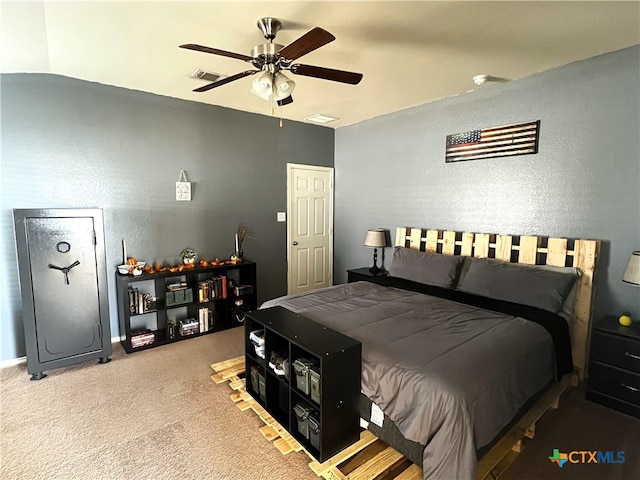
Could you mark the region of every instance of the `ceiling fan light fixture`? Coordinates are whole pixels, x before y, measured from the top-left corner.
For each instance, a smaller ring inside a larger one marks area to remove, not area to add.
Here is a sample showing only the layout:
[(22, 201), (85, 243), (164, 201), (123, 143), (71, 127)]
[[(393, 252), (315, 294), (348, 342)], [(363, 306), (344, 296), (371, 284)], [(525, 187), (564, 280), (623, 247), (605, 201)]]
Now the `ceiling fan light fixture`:
[(475, 75), (473, 78), (473, 82), (477, 85), (482, 85), (486, 83), (489, 79), (489, 76), (485, 74), (481, 74), (479, 75)]
[[(250, 75), (254, 75), (251, 87), (251, 92), (265, 101), (275, 101), (280, 107), (293, 103), (292, 93), (296, 86), (294, 81), (281, 73), (288, 70), (293, 74), (355, 85), (362, 80), (363, 75), (358, 73), (303, 64), (292, 64), (296, 60), (335, 40), (334, 35), (319, 27), (315, 27), (297, 39), (285, 46), (273, 42), (277, 33), (282, 27), (282, 22), (272, 17), (265, 17), (258, 20), (257, 25), (268, 42), (252, 47), (251, 56), (192, 43), (180, 44), (180, 48), (236, 59), (251, 64), (256, 70), (246, 70), (230, 76), (218, 77), (210, 83), (192, 90), (199, 93), (208, 91)], [(190, 76), (194, 78), (210, 80), (214, 76), (198, 69)]]
[(269, 71), (264, 71), (260, 73), (253, 79), (252, 84), (251, 92), (261, 98), (265, 100), (269, 100), (273, 92), (273, 84), (272, 75)]
[(273, 84), (273, 98), (277, 101), (282, 100), (290, 96), (295, 88), (296, 85), (294, 81), (290, 79), (283, 74), (279, 72), (275, 74)]
[(500, 77), (484, 74), (482, 74), (473, 76), (473, 81), (476, 85), (480, 86), (485, 84), (489, 82), (498, 83), (504, 83), (510, 80), (508, 78)]

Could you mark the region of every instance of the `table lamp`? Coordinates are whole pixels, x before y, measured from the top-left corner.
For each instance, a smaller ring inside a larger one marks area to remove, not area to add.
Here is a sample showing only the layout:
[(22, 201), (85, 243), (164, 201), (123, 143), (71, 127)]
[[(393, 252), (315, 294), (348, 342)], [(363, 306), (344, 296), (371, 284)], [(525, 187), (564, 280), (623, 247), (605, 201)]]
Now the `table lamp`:
[[(627, 267), (623, 276), (623, 281), (633, 285), (640, 286), (640, 251), (633, 251), (629, 260)], [(619, 323), (624, 326), (630, 326), (632, 323), (630, 312), (624, 312), (619, 318)]]
[(373, 258), (373, 266), (368, 270), (374, 275), (380, 274), (381, 269), (377, 265), (377, 248), (382, 248), (386, 247), (386, 239), (385, 230), (377, 228), (375, 229), (369, 229), (365, 240), (364, 245), (374, 249)]

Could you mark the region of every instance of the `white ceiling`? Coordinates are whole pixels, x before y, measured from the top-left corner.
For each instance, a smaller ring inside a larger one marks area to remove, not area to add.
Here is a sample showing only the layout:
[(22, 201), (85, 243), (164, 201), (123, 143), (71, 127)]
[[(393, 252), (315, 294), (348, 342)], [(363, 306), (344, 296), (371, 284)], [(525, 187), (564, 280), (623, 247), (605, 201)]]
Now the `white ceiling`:
[(252, 47), (265, 41), (255, 22), (262, 16), (278, 17), (284, 24), (275, 41), (285, 46), (317, 25), (334, 34), (336, 40), (300, 58), (297, 62), (364, 73), (363, 81), (357, 86), (287, 74), (297, 82), (293, 103), (281, 109), (284, 118), (301, 121), (317, 112), (340, 119), (327, 125), (334, 128), (479, 88), (491, 88), (491, 83), (478, 87), (472, 81), (473, 75), (486, 74), (513, 80), (575, 61), (640, 43), (640, 2), (592, 2), (380, 1), (335, 1), (255, 2), (241, 1), (153, 2), (143, 1), (1, 2), (1, 72), (37, 72), (50, 73), (267, 115), (271, 114), (271, 104), (250, 93), (251, 76), (200, 94), (191, 91), (207, 82), (189, 77), (196, 68), (228, 76), (248, 69), (243, 61), (177, 48), (182, 43), (195, 43), (248, 55)]

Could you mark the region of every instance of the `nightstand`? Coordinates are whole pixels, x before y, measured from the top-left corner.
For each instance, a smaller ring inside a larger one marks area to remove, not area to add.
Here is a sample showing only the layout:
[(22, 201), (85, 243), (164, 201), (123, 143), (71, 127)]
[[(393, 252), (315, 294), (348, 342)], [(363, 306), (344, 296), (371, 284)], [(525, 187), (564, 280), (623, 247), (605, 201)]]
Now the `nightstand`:
[(606, 316), (594, 325), (592, 334), (586, 398), (593, 401), (640, 419), (640, 329), (638, 323), (626, 328), (620, 325), (617, 318), (612, 316)]
[(370, 267), (362, 267), (364, 268), (351, 269), (347, 270), (348, 278), (348, 283), (360, 281), (369, 281), (374, 278), (388, 276), (388, 272), (384, 271), (379, 273), (376, 275), (372, 274), (369, 270)]

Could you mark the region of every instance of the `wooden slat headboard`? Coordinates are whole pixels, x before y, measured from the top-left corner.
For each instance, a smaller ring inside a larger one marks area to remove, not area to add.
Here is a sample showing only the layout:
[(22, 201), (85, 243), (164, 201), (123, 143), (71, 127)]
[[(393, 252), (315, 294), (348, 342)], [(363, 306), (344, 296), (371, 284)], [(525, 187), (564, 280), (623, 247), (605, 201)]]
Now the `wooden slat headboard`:
[(536, 265), (573, 266), (581, 271), (574, 309), (574, 315), (571, 334), (573, 362), (580, 380), (584, 378), (588, 358), (589, 334), (593, 313), (594, 277), (601, 244), (600, 240), (591, 240), (556, 238), (523, 235), (519, 236), (482, 233), (459, 232), (416, 228), (397, 227), (395, 245), (427, 252), (488, 258), (492, 258), (506, 262)]

